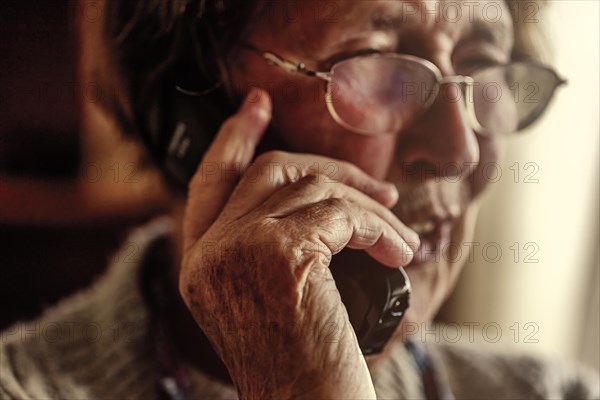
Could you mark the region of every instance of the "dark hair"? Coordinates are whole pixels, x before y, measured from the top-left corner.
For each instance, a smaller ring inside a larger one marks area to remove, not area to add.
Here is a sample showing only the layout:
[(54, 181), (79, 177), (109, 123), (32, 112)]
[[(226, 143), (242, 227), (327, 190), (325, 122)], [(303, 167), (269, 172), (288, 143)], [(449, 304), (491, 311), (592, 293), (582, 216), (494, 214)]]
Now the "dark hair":
[[(186, 61), (186, 66), (194, 65), (196, 72), (209, 81), (217, 80), (226, 69), (223, 64), (239, 39), (259, 16), (267, 2), (262, 0), (106, 0), (102, 34), (111, 74), (116, 75), (108, 78), (113, 86), (117, 84), (120, 95), (102, 104), (114, 115), (126, 135), (139, 134), (143, 127), (138, 126), (145, 119), (140, 115), (145, 113), (152, 103), (162, 82), (176, 66)], [(125, 106), (124, 101), (131, 107)]]
[[(115, 117), (126, 135), (136, 135), (145, 128), (138, 125), (145, 123), (140, 116), (146, 112), (157, 94), (157, 89), (182, 58), (194, 57), (194, 63), (202, 74), (210, 79), (217, 69), (224, 71), (223, 63), (242, 36), (269, 6), (274, 7), (279, 0), (106, 0), (103, 27), (103, 40), (106, 47), (109, 68), (113, 75), (110, 79), (123, 95), (103, 104)], [(513, 58), (540, 58), (539, 50), (541, 37), (539, 23), (526, 23), (527, 9), (533, 5), (539, 10), (547, 0), (534, 0), (526, 2), (518, 0), (505, 0), (510, 9), (514, 24), (515, 42)]]

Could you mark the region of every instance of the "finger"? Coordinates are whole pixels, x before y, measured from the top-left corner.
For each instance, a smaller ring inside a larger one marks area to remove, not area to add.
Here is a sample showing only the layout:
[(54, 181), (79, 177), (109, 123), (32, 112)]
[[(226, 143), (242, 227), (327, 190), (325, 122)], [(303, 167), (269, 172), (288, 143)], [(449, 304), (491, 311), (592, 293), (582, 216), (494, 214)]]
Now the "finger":
[[(337, 181), (354, 188), (368, 196), (376, 201), (389, 208), (395, 205), (399, 196), (396, 186), (392, 183), (381, 181), (372, 177), (354, 164), (345, 161), (325, 158), (318, 156), (313, 164), (313, 168), (308, 169), (303, 176), (313, 173), (318, 173), (326, 176), (330, 179), (324, 180), (327, 182)], [(316, 170), (314, 166), (318, 167)]]
[(217, 217), (231, 194), (238, 180), (253, 158), (256, 147), (267, 127), (271, 117), (271, 103), (268, 94), (264, 91), (254, 88), (247, 96), (239, 111), (233, 116), (224, 122), (190, 182), (188, 189), (188, 195), (183, 228), (184, 244), (184, 249), (189, 249), (204, 233)]
[(394, 206), (398, 198), (398, 191), (393, 184), (375, 179), (351, 163), (325, 157), (305, 154), (293, 154), (278, 151), (262, 154), (249, 168), (232, 195), (231, 202), (224, 213), (228, 218), (233, 220), (239, 218), (265, 202), (272, 195), (283, 188), (309, 175), (318, 175), (324, 183), (330, 183), (341, 182), (358, 190), (386, 207)]
[(370, 197), (354, 188), (339, 182), (324, 182), (320, 175), (309, 175), (298, 182), (288, 186), (278, 192), (266, 201), (260, 209), (266, 215), (278, 219), (284, 218), (312, 204), (333, 198), (344, 199), (356, 205), (360, 216), (366, 211), (378, 216), (378, 218), (384, 221), (397, 233), (413, 252), (417, 250), (420, 244), (419, 237), (415, 232), (405, 225), (388, 209)]
[(384, 265), (391, 267), (405, 266), (412, 260), (414, 252), (407, 242), (385, 221), (378, 215), (346, 199), (334, 198), (329, 198), (298, 211), (286, 219), (285, 223), (292, 224), (289, 230), (312, 231), (318, 236), (318, 240), (329, 249), (332, 255), (336, 254), (347, 246), (351, 248), (365, 250), (375, 259)]

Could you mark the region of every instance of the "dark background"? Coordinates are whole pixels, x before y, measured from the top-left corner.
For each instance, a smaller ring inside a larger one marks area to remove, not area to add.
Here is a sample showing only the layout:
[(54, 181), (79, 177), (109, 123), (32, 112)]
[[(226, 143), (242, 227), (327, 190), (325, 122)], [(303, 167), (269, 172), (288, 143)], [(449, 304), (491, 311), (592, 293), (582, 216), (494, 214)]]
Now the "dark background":
[(140, 207), (140, 212), (118, 213), (118, 204), (102, 208), (102, 197), (83, 200), (81, 172), (84, 166), (78, 89), (76, 1), (58, 0), (1, 0), (0, 5), (0, 288), (2, 306), (0, 310), (0, 329), (17, 320), (33, 317), (45, 306), (92, 281), (105, 267), (129, 228), (152, 216), (147, 208)]

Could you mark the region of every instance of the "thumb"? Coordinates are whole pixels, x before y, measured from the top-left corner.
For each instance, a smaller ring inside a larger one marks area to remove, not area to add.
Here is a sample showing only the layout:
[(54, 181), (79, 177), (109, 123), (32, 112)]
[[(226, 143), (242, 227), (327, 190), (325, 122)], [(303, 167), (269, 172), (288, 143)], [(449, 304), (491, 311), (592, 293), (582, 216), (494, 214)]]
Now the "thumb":
[(238, 112), (224, 122), (211, 145), (204, 156), (189, 184), (186, 208), (184, 216), (183, 231), (184, 251), (187, 251), (205, 233), (224, 207), (237, 183), (252, 160), (257, 146), (265, 131), (271, 119), (271, 101), (267, 92), (254, 87), (247, 95)]

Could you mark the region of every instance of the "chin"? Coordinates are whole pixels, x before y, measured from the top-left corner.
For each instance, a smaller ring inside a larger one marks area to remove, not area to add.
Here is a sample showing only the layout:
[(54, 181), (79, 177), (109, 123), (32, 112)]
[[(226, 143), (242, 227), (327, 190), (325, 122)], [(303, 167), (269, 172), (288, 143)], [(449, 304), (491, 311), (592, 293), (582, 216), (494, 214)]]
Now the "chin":
[[(467, 247), (463, 246), (464, 243), (472, 240), (476, 217), (479, 209), (478, 204), (473, 203), (458, 217), (444, 226), (437, 227), (426, 237), (412, 262), (405, 269), (411, 282), (412, 290), (410, 305), (401, 323), (395, 333), (395, 337), (400, 337), (404, 341), (415, 335), (428, 324), (432, 321), (445, 301), (452, 292), (468, 257)], [(459, 258), (452, 250), (458, 247), (464, 250)]]

